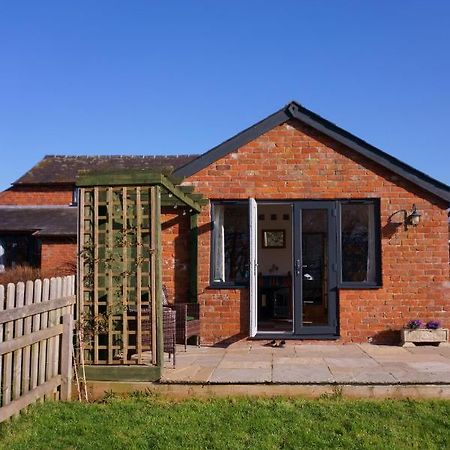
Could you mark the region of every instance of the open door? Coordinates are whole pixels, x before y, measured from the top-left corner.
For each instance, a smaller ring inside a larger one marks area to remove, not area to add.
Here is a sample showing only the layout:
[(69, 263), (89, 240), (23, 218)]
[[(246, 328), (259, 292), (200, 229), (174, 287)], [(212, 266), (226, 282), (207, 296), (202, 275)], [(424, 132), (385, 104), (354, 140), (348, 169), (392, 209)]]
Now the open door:
[(249, 200), (249, 239), (250, 243), (249, 248), (250, 248), (249, 277), (250, 312), (250, 337), (254, 337), (257, 332), (257, 280), (258, 276), (257, 265), (257, 206), (255, 199), (251, 198)]

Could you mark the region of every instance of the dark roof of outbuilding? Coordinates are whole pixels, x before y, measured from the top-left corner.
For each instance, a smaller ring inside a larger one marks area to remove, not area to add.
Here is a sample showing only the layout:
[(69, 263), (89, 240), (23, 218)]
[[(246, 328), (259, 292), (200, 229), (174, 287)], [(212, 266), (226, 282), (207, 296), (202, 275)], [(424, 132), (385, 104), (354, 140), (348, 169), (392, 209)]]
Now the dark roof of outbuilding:
[(392, 172), (440, 198), (450, 204), (450, 187), (377, 148), (343, 129), (294, 101), (292, 101), (276, 112), (201, 155), (175, 170), (173, 175), (181, 177), (189, 177), (223, 157), (235, 151), (275, 127), (292, 119), (296, 119), (340, 143)]
[(183, 166), (197, 157), (197, 155), (139, 156), (121, 156), (117, 155), (105, 156), (79, 156), (47, 155), (38, 163), (16, 181), (12, 185), (45, 184), (74, 184), (77, 176), (79, 172), (87, 170), (91, 171), (113, 171), (125, 169), (136, 169), (166, 171), (170, 173), (177, 168)]
[(0, 233), (5, 232), (30, 232), (36, 235), (41, 236), (55, 237), (62, 236), (76, 236), (77, 232), (77, 208), (69, 206), (2, 206), (0, 208)]

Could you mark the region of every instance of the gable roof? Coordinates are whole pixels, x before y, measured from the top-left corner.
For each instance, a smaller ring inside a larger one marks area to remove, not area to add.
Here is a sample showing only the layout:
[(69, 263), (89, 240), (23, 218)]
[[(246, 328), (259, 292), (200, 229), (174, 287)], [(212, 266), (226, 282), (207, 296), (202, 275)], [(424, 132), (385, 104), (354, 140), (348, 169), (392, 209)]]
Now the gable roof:
[(125, 169), (164, 170), (171, 172), (175, 169), (195, 159), (197, 155), (139, 156), (121, 156), (117, 155), (107, 156), (76, 156), (48, 155), (12, 184), (16, 185), (43, 184), (75, 184), (78, 173), (85, 170), (102, 171), (113, 171)]
[(66, 236), (76, 236), (77, 232), (77, 208), (68, 206), (2, 206), (0, 208), (0, 232), (25, 232), (32, 233), (39, 236), (57, 237)]
[(450, 203), (450, 187), (401, 161), (348, 132), (304, 107), (293, 100), (283, 108), (210, 150), (185, 164), (174, 171), (174, 176), (189, 177), (223, 157), (233, 152), (275, 127), (282, 124), (291, 119), (296, 119), (353, 150), (361, 155), (385, 168), (445, 201)]

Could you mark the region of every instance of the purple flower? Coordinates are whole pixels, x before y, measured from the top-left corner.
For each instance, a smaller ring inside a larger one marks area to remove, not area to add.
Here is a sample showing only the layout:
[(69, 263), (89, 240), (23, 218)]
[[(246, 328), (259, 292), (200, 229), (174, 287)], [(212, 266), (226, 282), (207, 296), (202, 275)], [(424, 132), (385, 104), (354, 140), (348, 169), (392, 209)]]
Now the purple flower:
[(432, 320), (427, 322), (426, 327), (428, 329), (437, 329), (441, 327), (441, 325), (440, 321), (436, 320)]
[(420, 319), (416, 319), (414, 320), (410, 320), (407, 324), (407, 328), (410, 329), (416, 329), (420, 328), (423, 324), (423, 323)]

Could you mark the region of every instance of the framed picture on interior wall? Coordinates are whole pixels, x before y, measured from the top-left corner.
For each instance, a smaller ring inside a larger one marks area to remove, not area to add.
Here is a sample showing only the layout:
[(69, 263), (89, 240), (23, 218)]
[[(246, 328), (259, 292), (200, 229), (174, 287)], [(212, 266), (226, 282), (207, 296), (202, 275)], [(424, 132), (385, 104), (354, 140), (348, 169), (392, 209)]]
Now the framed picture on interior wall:
[(275, 230), (262, 230), (262, 244), (263, 248), (285, 248), (285, 230), (281, 229)]

